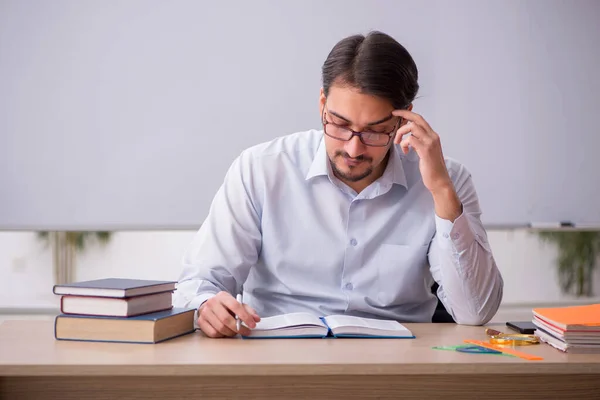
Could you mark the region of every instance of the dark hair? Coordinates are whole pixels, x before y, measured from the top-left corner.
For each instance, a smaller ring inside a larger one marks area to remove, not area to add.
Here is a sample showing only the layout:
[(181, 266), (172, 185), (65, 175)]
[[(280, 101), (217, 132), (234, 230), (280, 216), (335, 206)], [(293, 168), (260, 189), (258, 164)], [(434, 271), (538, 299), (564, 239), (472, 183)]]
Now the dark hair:
[(322, 80), (325, 96), (329, 95), (329, 89), (333, 84), (348, 85), (358, 88), (361, 92), (389, 100), (395, 109), (406, 109), (416, 97), (419, 88), (418, 81), (418, 72), (415, 62), (407, 50), (391, 36), (377, 31), (373, 31), (366, 35), (355, 35), (344, 38), (335, 45), (329, 54), (322, 67)]

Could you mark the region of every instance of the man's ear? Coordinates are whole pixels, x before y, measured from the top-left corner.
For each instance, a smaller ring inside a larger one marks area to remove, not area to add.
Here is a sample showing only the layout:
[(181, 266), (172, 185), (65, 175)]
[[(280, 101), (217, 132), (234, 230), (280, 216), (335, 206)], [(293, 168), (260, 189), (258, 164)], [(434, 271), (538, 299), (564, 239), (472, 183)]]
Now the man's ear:
[(321, 117), (323, 114), (325, 104), (326, 100), (325, 94), (323, 88), (320, 89), (319, 104), (319, 116)]
[(411, 103), (407, 109), (408, 111), (412, 111), (413, 107), (413, 103)]

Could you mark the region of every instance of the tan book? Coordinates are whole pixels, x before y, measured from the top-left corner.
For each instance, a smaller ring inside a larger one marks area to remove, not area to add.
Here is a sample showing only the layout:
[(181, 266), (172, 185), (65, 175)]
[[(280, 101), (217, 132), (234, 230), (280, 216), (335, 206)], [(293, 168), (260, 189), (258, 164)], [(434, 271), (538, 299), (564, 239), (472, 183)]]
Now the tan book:
[(55, 339), (62, 340), (138, 343), (157, 343), (190, 333), (195, 332), (194, 321), (195, 309), (171, 308), (173, 309), (131, 317), (116, 317), (60, 314), (55, 319)]

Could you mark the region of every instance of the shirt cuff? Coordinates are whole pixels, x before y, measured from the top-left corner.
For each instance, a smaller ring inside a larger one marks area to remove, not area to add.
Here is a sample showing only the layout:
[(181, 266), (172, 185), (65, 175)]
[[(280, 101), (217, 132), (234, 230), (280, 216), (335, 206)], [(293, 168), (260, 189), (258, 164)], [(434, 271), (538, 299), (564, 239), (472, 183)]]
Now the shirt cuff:
[(471, 246), (475, 240), (475, 236), (469, 223), (467, 215), (463, 212), (454, 222), (441, 218), (435, 214), (436, 235), (439, 237), (439, 242), (442, 248), (451, 249), (457, 252), (462, 252)]
[(194, 327), (195, 329), (199, 329), (198, 322), (197, 324), (198, 316), (198, 311), (200, 306), (206, 301), (216, 295), (216, 293), (204, 293), (197, 296), (192, 300), (189, 302), (188, 306), (189, 308), (193, 308), (195, 309), (194, 316)]

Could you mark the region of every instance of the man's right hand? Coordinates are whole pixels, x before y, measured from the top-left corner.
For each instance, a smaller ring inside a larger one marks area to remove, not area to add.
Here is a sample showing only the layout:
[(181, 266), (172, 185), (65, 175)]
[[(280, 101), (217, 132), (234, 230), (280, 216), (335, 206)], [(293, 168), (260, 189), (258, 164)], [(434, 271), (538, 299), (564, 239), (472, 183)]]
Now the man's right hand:
[[(230, 337), (234, 336), (238, 333), (242, 335), (247, 335), (251, 332), (247, 327), (254, 328), (260, 320), (260, 318), (254, 309), (247, 305), (239, 303), (232, 295), (225, 291), (221, 291), (216, 295), (204, 302), (198, 310), (198, 326), (204, 334), (211, 338)], [(236, 330), (236, 314), (247, 326), (241, 325), (239, 332)]]

